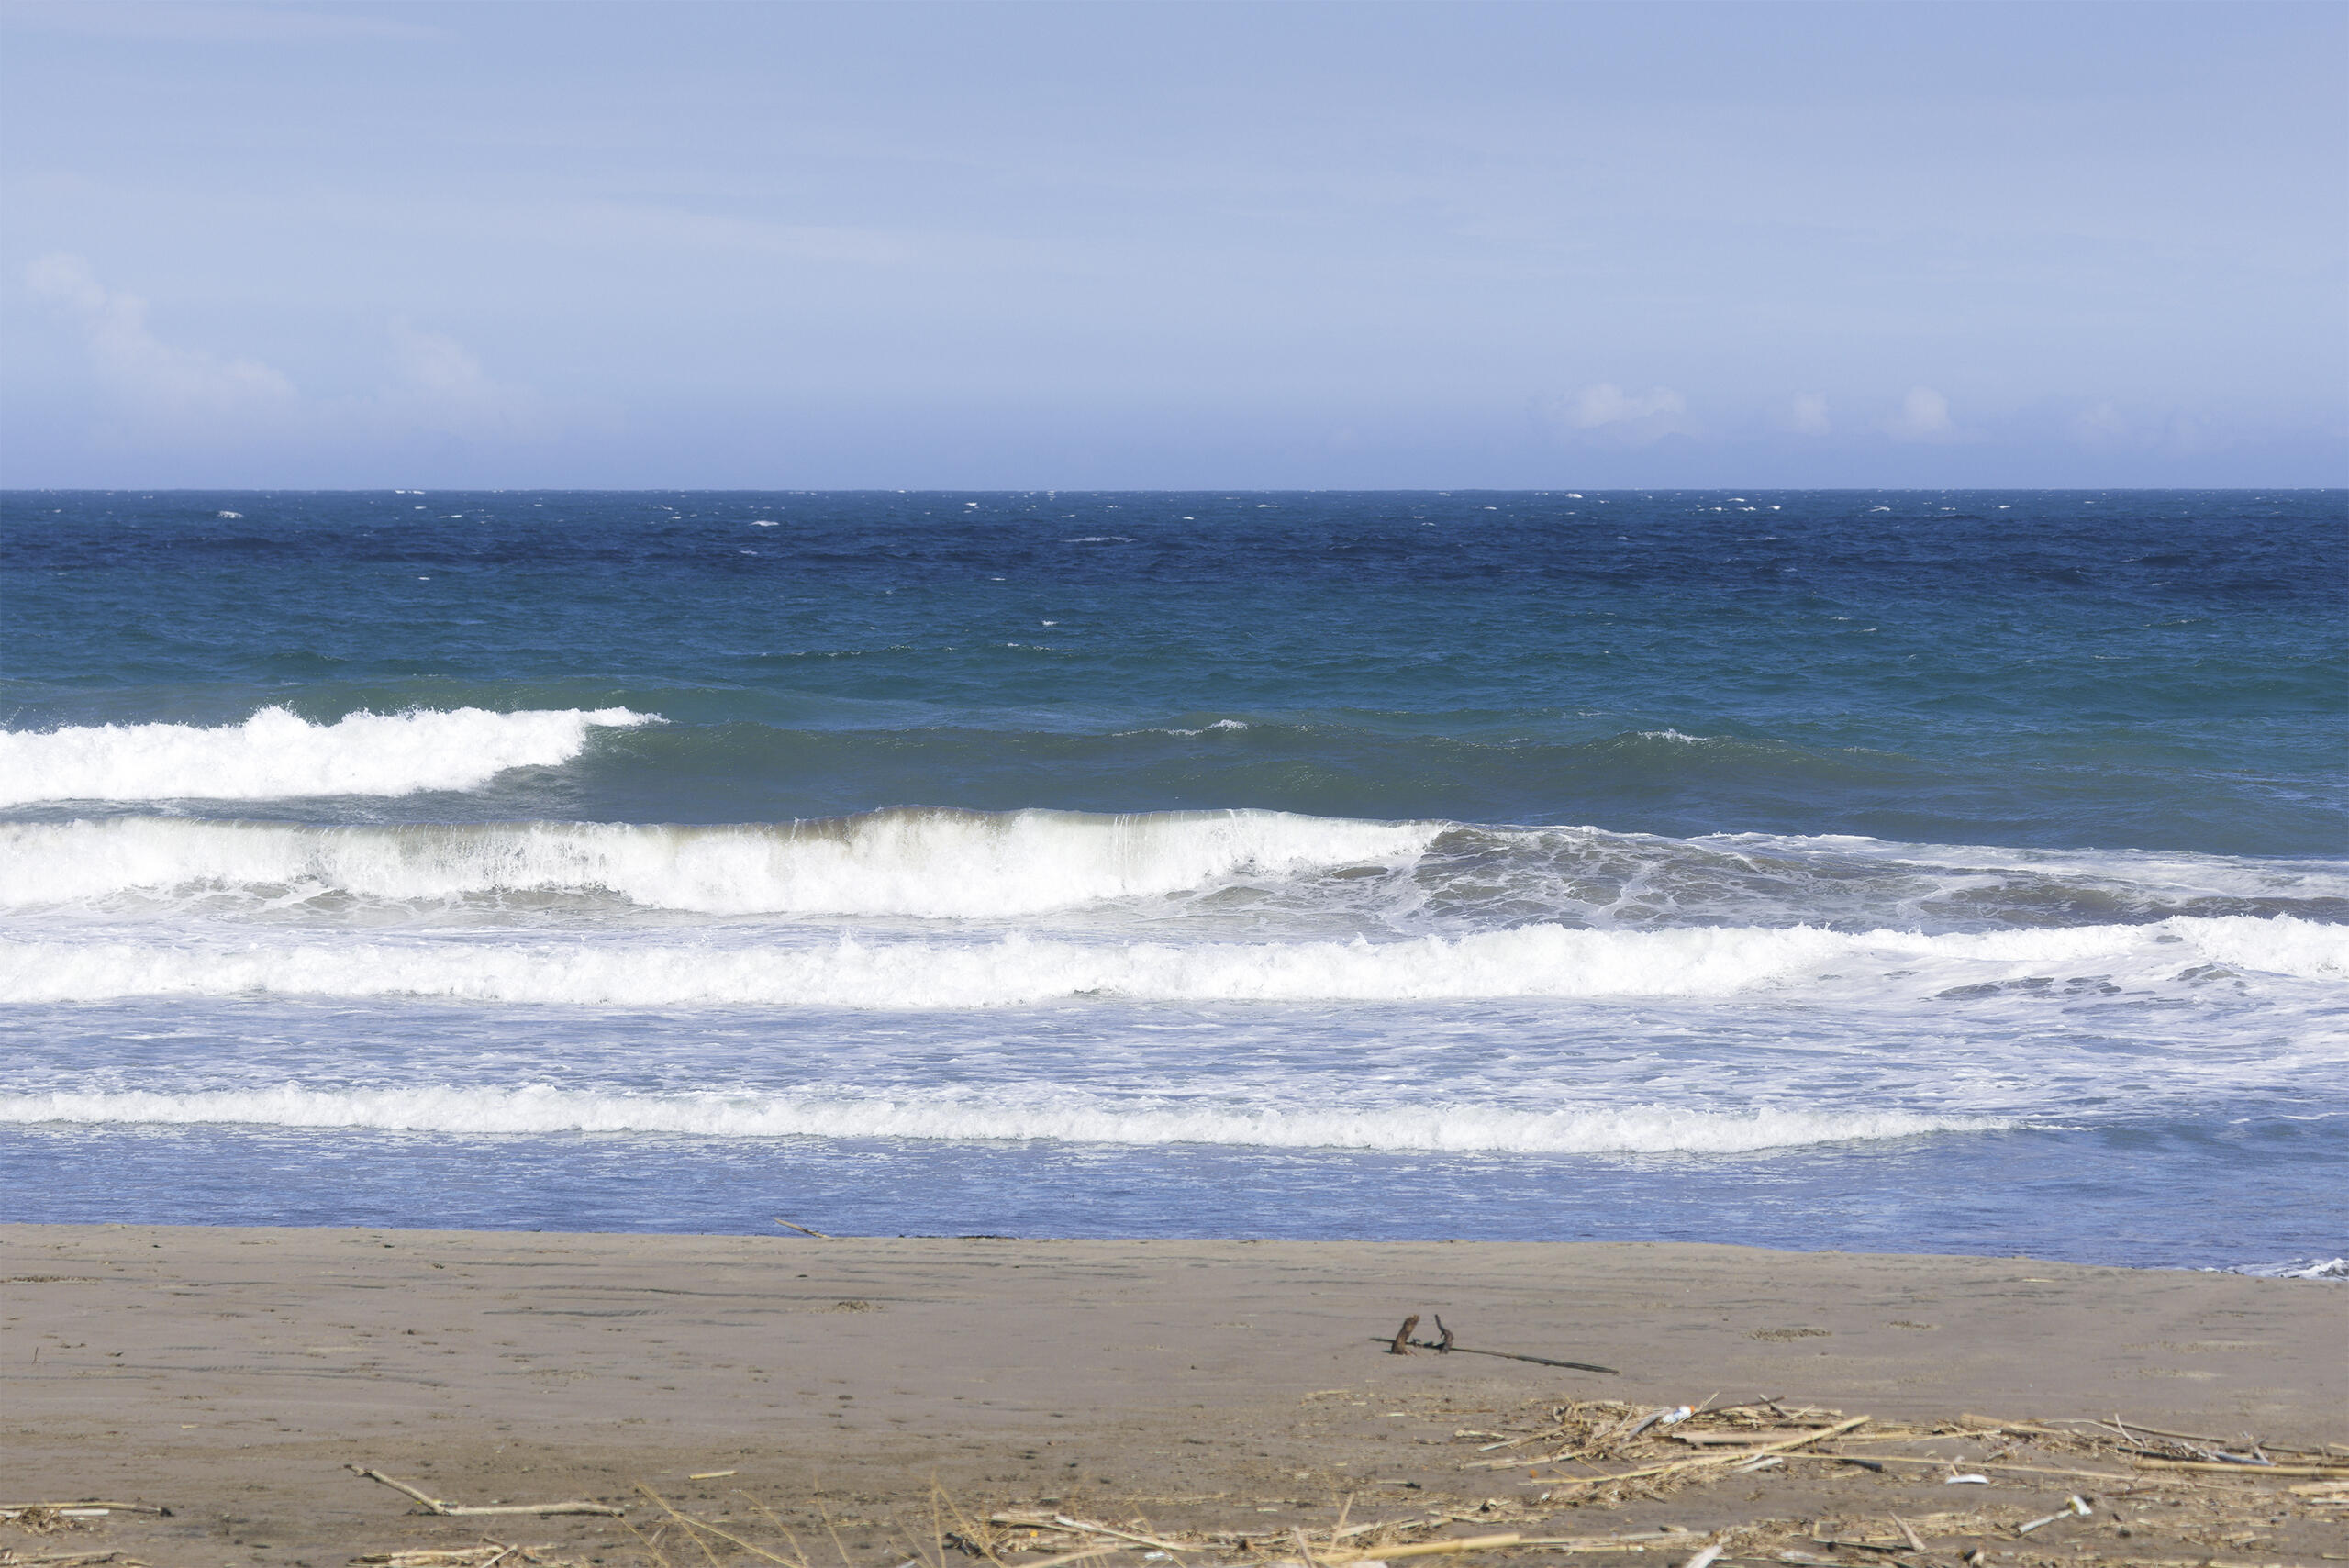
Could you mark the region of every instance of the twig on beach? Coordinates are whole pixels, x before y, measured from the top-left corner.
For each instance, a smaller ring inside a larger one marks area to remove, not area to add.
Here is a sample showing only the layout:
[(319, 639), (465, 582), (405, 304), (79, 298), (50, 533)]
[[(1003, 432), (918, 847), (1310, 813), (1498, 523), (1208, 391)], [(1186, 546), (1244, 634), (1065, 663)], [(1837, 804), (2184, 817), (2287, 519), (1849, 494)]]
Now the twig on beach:
[[(1497, 1549), (1525, 1544), (1521, 1534), (1510, 1533), (1478, 1537), (1462, 1538), (1390, 1547), (1359, 1549), (1354, 1555), (1341, 1560), (1350, 1562), (1374, 1557), (1382, 1561), (1423, 1556), (1446, 1555)], [(1340, 1560), (1325, 1558), (1325, 1562), (1334, 1563)]]
[(577, 1500), (535, 1505), (501, 1505), (472, 1506), (455, 1505), (431, 1496), (418, 1489), (374, 1470), (349, 1463), (345, 1467), (357, 1474), (396, 1490), (423, 1505), (426, 1512), (441, 1517), (587, 1515), (622, 1517), (624, 1509), (607, 1505)]
[(1407, 1319), (1403, 1330), (1392, 1341), (1375, 1337), (1373, 1342), (1388, 1345), (1389, 1353), (1408, 1355), (1407, 1346), (1445, 1353), (1484, 1355), (1560, 1368), (1618, 1375), (1620, 1369), (1595, 1364), (1521, 1353), (1473, 1348), (1439, 1340), (1408, 1340), (1408, 1332), (1419, 1321), (1416, 1316)]
[(1023, 1564), (1021, 1568), (1064, 1568), (1068, 1564), (1112, 1554), (1130, 1549), (1108, 1543), (1100, 1543), (1046, 1559), (1035, 1563)]
[[(641, 1483), (637, 1483), (634, 1489), (650, 1499), (672, 1518), (687, 1528), (688, 1532), (704, 1531), (764, 1561), (782, 1565), (785, 1568), (807, 1568), (804, 1562), (770, 1551), (718, 1527), (677, 1508)], [(707, 1555), (707, 1549), (696, 1537), (696, 1541)]]
[(21, 1503), (0, 1503), (0, 1515), (8, 1515), (32, 1510), (61, 1511), (67, 1509), (88, 1509), (151, 1514), (162, 1517), (172, 1517), (173, 1510), (167, 1507), (131, 1502), (97, 1499)]
[(988, 1517), (988, 1523), (1032, 1529), (1048, 1529), (1068, 1533), (1099, 1535), (1119, 1539), (1155, 1550), (1175, 1552), (1197, 1551), (1202, 1548), (1186, 1545), (1096, 1522), (1077, 1519), (1060, 1514), (1048, 1515), (997, 1513)]
[(777, 1216), (772, 1218), (774, 1222), (796, 1231), (819, 1239), (831, 1240), (839, 1238), (830, 1234), (795, 1223)]
[[(2110, 1472), (1976, 1461), (1965, 1461), (1969, 1468), (2023, 1473), (2086, 1478), (2126, 1485), (2135, 1478)], [(1849, 1455), (1815, 1453), (1789, 1453), (1788, 1458), (1868, 1463), (1879, 1466), (1887, 1464), (1911, 1464), (1930, 1469), (1946, 1466), (1956, 1462), (1931, 1456), (1903, 1456), (1885, 1454)], [(2239, 1467), (2221, 1467), (2232, 1472)]]
[(351, 1562), (362, 1565), (381, 1565), (384, 1568), (506, 1568), (506, 1564), (553, 1564), (558, 1561), (540, 1554), (558, 1550), (551, 1542), (533, 1547), (491, 1540), (476, 1547), (454, 1549), (403, 1549), (355, 1557)]
[(974, 1551), (998, 1568), (1006, 1568), (985, 1529), (971, 1519), (933, 1476), (932, 1485), (933, 1510), (941, 1506), (952, 1515), (958, 1529), (952, 1537), (941, 1537), (941, 1562), (943, 1546), (950, 1540), (962, 1543), (961, 1550)]
[(1805, 1445), (1837, 1436), (1867, 1423), (1872, 1418), (1865, 1415), (1845, 1419), (1836, 1425), (1742, 1451), (1701, 1456), (1612, 1473), (1566, 1479), (1555, 1484), (1569, 1487), (1594, 1487), (1620, 1482), (1654, 1479), (1746, 1462), (1765, 1455), (1787, 1452)]
[[(629, 1531), (653, 1559), (660, 1568), (674, 1568), (668, 1558), (659, 1549), (654, 1539), (647, 1537), (631, 1524), (623, 1519), (621, 1527)], [(666, 1527), (660, 1527), (655, 1531), (656, 1536)]]
[(2287, 1475), (2330, 1477), (2349, 1477), (2349, 1464), (2264, 1464), (2249, 1462), (2222, 1462), (2183, 1461), (2133, 1453), (2131, 1457), (2135, 1464), (2167, 1470), (2225, 1473), (2247, 1476)]

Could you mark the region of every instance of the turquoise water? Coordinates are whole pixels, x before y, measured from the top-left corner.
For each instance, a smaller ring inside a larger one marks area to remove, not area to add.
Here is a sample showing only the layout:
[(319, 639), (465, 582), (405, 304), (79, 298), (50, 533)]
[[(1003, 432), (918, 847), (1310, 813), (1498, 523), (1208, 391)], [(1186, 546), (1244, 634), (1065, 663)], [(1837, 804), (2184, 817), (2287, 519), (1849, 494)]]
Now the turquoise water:
[(1349, 494), (10, 494), (4, 498), (6, 733), (0, 737), (0, 1167), (14, 1218), (762, 1229), (777, 1207), (823, 1229), (1103, 1234), (1671, 1236), (2179, 1263), (2263, 1263), (2343, 1250), (2349, 933), (2341, 492)]

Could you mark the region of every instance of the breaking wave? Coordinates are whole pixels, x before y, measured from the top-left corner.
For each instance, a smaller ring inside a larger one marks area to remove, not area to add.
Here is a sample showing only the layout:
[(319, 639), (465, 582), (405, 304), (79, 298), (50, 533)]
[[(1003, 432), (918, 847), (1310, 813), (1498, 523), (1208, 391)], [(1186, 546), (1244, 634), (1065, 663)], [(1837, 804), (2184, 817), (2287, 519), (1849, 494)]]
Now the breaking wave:
[(44, 801), (245, 800), (345, 795), (399, 795), (427, 791), (475, 789), (509, 768), (563, 764), (581, 753), (591, 728), (624, 728), (661, 722), (658, 717), (623, 708), (495, 712), (472, 707), (394, 714), (354, 713), (328, 724), (313, 723), (283, 707), (266, 707), (241, 724), (209, 728), (169, 723), (63, 728), (43, 731), (0, 731), (0, 806)]
[(1459, 1104), (1346, 1109), (1234, 1109), (1221, 1106), (1122, 1105), (1083, 1094), (1038, 1099), (828, 1095), (618, 1095), (530, 1086), (512, 1089), (440, 1087), (322, 1090), (292, 1085), (188, 1093), (69, 1092), (0, 1096), (0, 1123), (175, 1125), (220, 1124), (310, 1129), (356, 1129), (473, 1135), (625, 1132), (738, 1138), (806, 1137), (1074, 1141), (1130, 1145), (1184, 1143), (1453, 1152), (1734, 1152), (2006, 1127), (2009, 1122), (1895, 1111), (1836, 1112), (1770, 1108), (1728, 1113), (1653, 1106), (1533, 1112)]
[(444, 900), (514, 892), (605, 892), (647, 907), (718, 914), (880, 914), (974, 917), (1037, 913), (1119, 897), (1182, 891), (1234, 873), (1411, 860), (1442, 828), (1243, 811), (1100, 816), (1035, 810), (1002, 814), (899, 807), (855, 817), (771, 826), (683, 827), (552, 823), (336, 828), (141, 818), (0, 826), (0, 905), (14, 906), (95, 899), (124, 891), (254, 890), (271, 895), (329, 892), (395, 900)]

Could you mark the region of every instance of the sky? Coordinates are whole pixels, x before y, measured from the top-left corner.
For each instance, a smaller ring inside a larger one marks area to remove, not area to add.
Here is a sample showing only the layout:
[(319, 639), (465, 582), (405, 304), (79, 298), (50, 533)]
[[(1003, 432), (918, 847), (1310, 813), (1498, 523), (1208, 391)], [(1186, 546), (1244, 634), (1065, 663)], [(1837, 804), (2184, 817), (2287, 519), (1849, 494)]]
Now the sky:
[(239, 4), (15, 0), (0, 5), (0, 485), (964, 488), (1851, 485), (2335, 485), (2349, 483), (2349, 7), (2333, 4)]

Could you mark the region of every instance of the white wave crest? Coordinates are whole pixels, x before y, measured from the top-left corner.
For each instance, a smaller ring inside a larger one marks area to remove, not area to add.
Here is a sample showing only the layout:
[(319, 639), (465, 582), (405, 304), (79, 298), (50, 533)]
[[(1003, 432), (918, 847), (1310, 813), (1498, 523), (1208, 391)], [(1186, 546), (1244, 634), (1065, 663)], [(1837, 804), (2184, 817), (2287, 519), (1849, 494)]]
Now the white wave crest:
[(1946, 935), (1883, 930), (1852, 935), (1813, 928), (1703, 928), (1628, 932), (1540, 925), (1446, 939), (1255, 943), (1075, 942), (1016, 935), (994, 941), (841, 940), (817, 945), (719, 940), (495, 940), (440, 936), (359, 941), (0, 940), (0, 1002), (71, 1002), (135, 995), (416, 996), (472, 1002), (636, 1006), (717, 1005), (933, 1009), (1016, 1006), (1084, 996), (1189, 1002), (1408, 1002), (1496, 998), (1722, 997), (1761, 990), (1831, 998), (1985, 999), (2051, 987), (2050, 971), (2153, 985), (2213, 962), (2286, 979), (2334, 982), (2349, 977), (2349, 929), (2282, 917), (2176, 917), (2156, 924)]
[(2005, 1127), (2009, 1122), (1895, 1111), (1840, 1112), (1768, 1108), (1731, 1113), (1656, 1106), (1532, 1112), (1464, 1105), (1302, 1109), (1122, 1104), (1086, 1095), (885, 1098), (846, 1095), (630, 1095), (571, 1091), (539, 1085), (510, 1089), (443, 1087), (318, 1090), (292, 1085), (175, 1094), (139, 1091), (0, 1095), (0, 1123), (228, 1125), (424, 1131), (470, 1135), (629, 1132), (751, 1138), (798, 1136), (941, 1140), (1044, 1140), (1131, 1145), (1183, 1143), (1454, 1152), (1732, 1152)]
[(964, 917), (1033, 913), (1118, 897), (1182, 891), (1238, 872), (1408, 860), (1419, 854), (1442, 827), (1319, 818), (1254, 810), (1108, 817), (1035, 810), (1001, 814), (900, 807), (853, 817), (776, 826), (692, 828), (549, 823), (452, 827), (329, 828), (143, 817), (67, 823), (0, 825), (0, 905), (17, 907), (101, 898), (123, 891), (324, 890), (392, 900), (441, 900), (518, 891), (606, 891), (642, 906), (717, 914), (890, 914)]
[(508, 768), (561, 764), (580, 754), (589, 728), (638, 726), (661, 720), (625, 709), (494, 712), (478, 708), (351, 714), (331, 724), (314, 724), (282, 707), (267, 707), (239, 725), (209, 728), (167, 723), (63, 728), (46, 731), (0, 731), (0, 806), (76, 800), (262, 799), (331, 795), (398, 795), (424, 791), (475, 789)]

